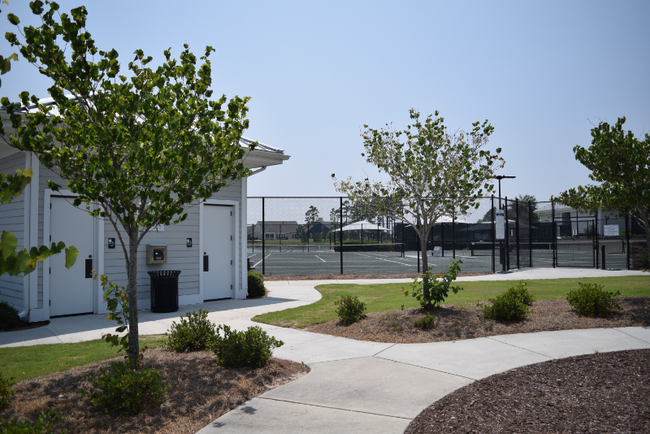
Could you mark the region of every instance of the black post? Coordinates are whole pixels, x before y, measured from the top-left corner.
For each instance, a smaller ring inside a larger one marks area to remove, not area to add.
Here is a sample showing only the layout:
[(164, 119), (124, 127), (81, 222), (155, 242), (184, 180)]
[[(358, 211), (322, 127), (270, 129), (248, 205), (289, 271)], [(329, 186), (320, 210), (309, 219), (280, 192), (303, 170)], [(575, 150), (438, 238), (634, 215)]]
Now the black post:
[(505, 230), (505, 238), (503, 242), (503, 247), (502, 251), (504, 256), (503, 259), (503, 267), (502, 271), (508, 271), (510, 268), (510, 264), (509, 245), (510, 241), (508, 215), (508, 200), (506, 195), (505, 200), (505, 204), (503, 210), (504, 210)]
[(554, 269), (556, 266), (557, 246), (556, 241), (556, 234), (555, 215), (555, 211), (554, 202), (551, 202), (552, 208), (552, 227), (551, 234), (552, 238), (551, 242), (552, 248), (552, 263)]
[[(441, 232), (441, 257), (444, 257), (444, 244), (445, 246), (444, 239), (444, 223), (441, 222), (440, 224)], [(432, 243), (432, 250), (433, 248), (433, 241)]]
[(533, 267), (533, 252), (532, 254), (533, 247), (532, 238), (533, 240), (532, 227), (532, 206), (531, 201), (528, 202), (529, 218), (528, 222), (529, 226), (528, 232), (529, 236), (529, 267)]
[(495, 195), (491, 195), (491, 211), (492, 217), (491, 221), (492, 225), (492, 273), (496, 273), (495, 256), (495, 244), (496, 244), (495, 240), (496, 236), (495, 219), (494, 196)]
[(518, 198), (515, 199), (516, 215), (516, 234), (517, 258), (517, 268), (520, 269), (520, 247), (519, 226), (519, 209)]
[(596, 267), (594, 268), (598, 268), (598, 264), (601, 264), (598, 260), (598, 228), (599, 230), (598, 221), (598, 211), (597, 209), (594, 215), (594, 219), (596, 223), (596, 225), (594, 233), (596, 244)]
[(629, 212), (627, 212), (625, 218), (626, 242), (627, 240), (627, 256), (626, 254), (627, 262), (627, 268), (629, 271), (630, 267), (630, 232), (628, 222), (628, 220), (630, 216)]
[(262, 201), (262, 254), (262, 274), (265, 275), (265, 199), (263, 196)]
[(404, 247), (404, 233), (406, 228), (404, 222), (404, 208), (402, 208), (402, 218), (401, 222), (402, 226), (402, 233), (401, 231), (402, 237), (402, 250), (404, 253), (404, 257), (406, 257), (406, 252), (404, 252), (405, 248)]
[(343, 233), (342, 229), (343, 225), (343, 197), (340, 197), (340, 228), (339, 232), (340, 238), (339, 236), (340, 256), (340, 273), (343, 274)]
[(604, 245), (601, 246), (602, 254), (602, 270), (606, 270), (605, 250), (606, 246)]
[(456, 257), (456, 251), (455, 246), (456, 242), (455, 231), (455, 216), (452, 216), (452, 245), (453, 259), (457, 258)]

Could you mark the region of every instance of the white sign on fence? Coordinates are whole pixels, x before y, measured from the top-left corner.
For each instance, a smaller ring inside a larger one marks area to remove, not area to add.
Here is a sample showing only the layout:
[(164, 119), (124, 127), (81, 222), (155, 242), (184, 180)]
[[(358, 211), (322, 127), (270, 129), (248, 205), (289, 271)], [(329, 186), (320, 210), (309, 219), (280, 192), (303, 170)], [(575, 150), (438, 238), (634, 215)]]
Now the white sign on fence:
[(605, 225), (604, 228), (604, 236), (619, 236), (619, 226), (617, 225)]
[(505, 238), (505, 229), (504, 210), (500, 209), (496, 209), (496, 220), (495, 224), (496, 238), (498, 240), (504, 240)]

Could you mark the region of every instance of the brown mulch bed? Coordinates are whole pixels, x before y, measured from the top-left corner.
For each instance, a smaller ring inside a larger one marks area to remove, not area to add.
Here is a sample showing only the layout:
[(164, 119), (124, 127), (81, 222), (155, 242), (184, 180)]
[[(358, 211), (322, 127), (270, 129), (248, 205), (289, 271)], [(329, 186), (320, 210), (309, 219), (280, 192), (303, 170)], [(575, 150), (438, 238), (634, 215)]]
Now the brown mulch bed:
[[(517, 333), (526, 333), (557, 330), (643, 326), (650, 326), (650, 297), (626, 297), (615, 299), (623, 308), (623, 312), (615, 312), (607, 318), (597, 318), (579, 317), (566, 300), (538, 300), (533, 303), (532, 312), (525, 321), (498, 321), (485, 318), (475, 304), (455, 304), (445, 305), (429, 311), (418, 308), (369, 313), (361, 321), (348, 326), (342, 325), (338, 319), (308, 327), (304, 330), (354, 339), (390, 343), (418, 343), (448, 341)], [(427, 314), (436, 315), (435, 328), (426, 332), (413, 326), (415, 320)]]
[(446, 396), (433, 404), (412, 421), (404, 434), (446, 433), (650, 433), (650, 349), (579, 356), (526, 366), (477, 381)]
[(35, 422), (42, 411), (54, 410), (63, 414), (63, 421), (56, 426), (55, 433), (64, 428), (71, 433), (101, 433), (108, 432), (131, 433), (194, 433), (225, 413), (259, 394), (300, 377), (308, 372), (309, 368), (300, 363), (272, 358), (266, 366), (260, 369), (244, 368), (223, 368), (216, 365), (214, 353), (206, 351), (180, 354), (161, 348), (147, 350), (144, 355), (144, 367), (153, 367), (160, 371), (164, 382), (171, 383), (167, 396), (160, 408), (151, 408), (135, 416), (118, 416), (111, 414), (104, 414), (88, 405), (88, 399), (79, 397), (78, 389), (88, 390), (90, 386), (80, 375), (110, 364), (108, 360), (18, 383), (12, 387), (16, 392), (13, 402), (0, 414), (5, 420), (20, 419)]

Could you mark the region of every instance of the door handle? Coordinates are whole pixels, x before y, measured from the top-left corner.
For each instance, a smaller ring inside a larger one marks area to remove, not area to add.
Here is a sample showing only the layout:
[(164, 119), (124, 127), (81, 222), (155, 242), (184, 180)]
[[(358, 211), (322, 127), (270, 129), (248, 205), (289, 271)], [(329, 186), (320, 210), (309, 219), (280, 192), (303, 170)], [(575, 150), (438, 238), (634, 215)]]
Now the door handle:
[(203, 270), (204, 272), (208, 272), (209, 270), (209, 255), (205, 255), (204, 253), (203, 260)]
[(86, 259), (85, 262), (85, 278), (91, 278), (93, 277), (92, 273), (93, 267), (92, 259)]

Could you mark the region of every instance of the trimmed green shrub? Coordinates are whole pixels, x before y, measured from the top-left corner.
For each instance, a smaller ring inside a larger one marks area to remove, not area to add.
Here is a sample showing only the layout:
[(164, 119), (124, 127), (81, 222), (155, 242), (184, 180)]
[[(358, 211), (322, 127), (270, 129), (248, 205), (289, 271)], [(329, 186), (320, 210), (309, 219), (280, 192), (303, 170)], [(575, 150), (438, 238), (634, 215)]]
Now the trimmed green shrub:
[(457, 277), (461, 270), (459, 265), (463, 262), (460, 260), (450, 263), (447, 270), (436, 274), (433, 273), (429, 267), (420, 277), (415, 278), (410, 289), (403, 289), (406, 296), (410, 295), (418, 300), (422, 308), (429, 310), (439, 306), (448, 297), (450, 288), (456, 294), (464, 288), (457, 286), (451, 286), (451, 284)]
[[(33, 425), (28, 424), (21, 420), (4, 421), (0, 419), (0, 432), (8, 434), (50, 434), (54, 428), (62, 419), (62, 413), (56, 413), (53, 409), (48, 413), (42, 412), (39, 417), (38, 421)], [(61, 430), (62, 434), (67, 433), (67, 430)]]
[(528, 306), (532, 306), (532, 305), (535, 300), (535, 296), (529, 292), (527, 287), (527, 283), (521, 282), (513, 287), (509, 288), (507, 292), (511, 294), (518, 299), (524, 304)]
[(18, 311), (6, 302), (2, 301), (0, 304), (0, 331), (8, 330), (13, 328), (19, 325), (21, 321), (18, 315)]
[(267, 335), (259, 326), (251, 326), (245, 331), (240, 331), (232, 330), (228, 325), (219, 325), (217, 328), (217, 334), (213, 351), (217, 358), (217, 364), (221, 366), (232, 367), (242, 367), (249, 366), (255, 368), (264, 367), (272, 355), (272, 350), (285, 344), (283, 342)]
[(112, 362), (109, 369), (101, 368), (96, 372), (81, 375), (91, 384), (90, 392), (79, 391), (82, 397), (90, 398), (90, 403), (106, 413), (137, 414), (146, 408), (160, 406), (170, 385), (162, 381), (160, 373), (154, 369), (133, 369), (128, 361)]
[(435, 326), (435, 322), (437, 317), (429, 314), (426, 314), (426, 315), (414, 321), (414, 327), (419, 328), (423, 330), (429, 330), (434, 328)]
[(526, 283), (521, 282), (506, 291), (489, 300), (492, 304), (490, 305), (484, 305), (478, 302), (478, 307), (482, 310), (483, 314), (486, 318), (490, 318), (498, 320), (521, 320), (526, 318), (530, 312), (530, 308), (535, 298), (533, 295), (528, 292)]
[(13, 378), (7, 379), (4, 378), (0, 372), (0, 409), (2, 409), (6, 406), (12, 401), (15, 391), (9, 388), (13, 385)]
[(648, 267), (649, 265), (650, 267), (650, 257), (648, 253), (646, 251), (642, 256), (642, 266)]
[(336, 312), (341, 322), (345, 325), (349, 325), (360, 320), (362, 318), (367, 307), (365, 303), (359, 300), (357, 296), (343, 295), (341, 299), (334, 302), (337, 307)]
[(567, 300), (572, 307), (576, 310), (579, 316), (600, 317), (607, 317), (614, 310), (623, 310), (621, 306), (612, 299), (620, 295), (620, 291), (612, 292), (603, 291), (603, 286), (598, 284), (588, 284), (578, 283), (580, 289), (568, 291)]
[(216, 326), (207, 319), (208, 310), (199, 310), (199, 312), (188, 312), (185, 317), (181, 315), (179, 324), (173, 321), (168, 334), (168, 347), (177, 352), (187, 352), (211, 349), (216, 336)]
[(248, 271), (248, 297), (251, 298), (263, 297), (266, 293), (264, 285), (264, 276), (260, 273), (250, 270), (252, 271)]

